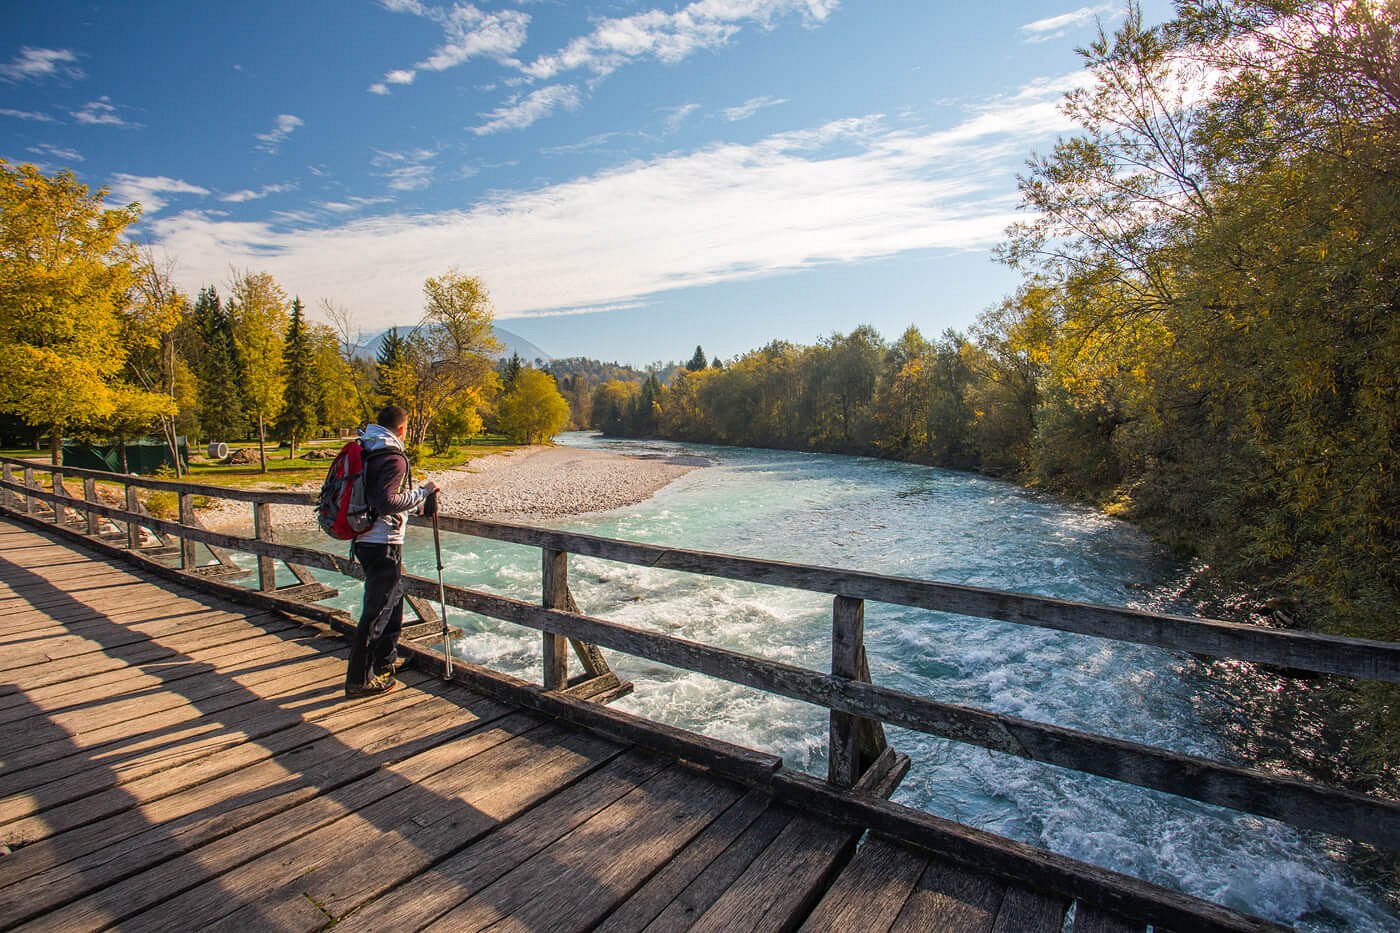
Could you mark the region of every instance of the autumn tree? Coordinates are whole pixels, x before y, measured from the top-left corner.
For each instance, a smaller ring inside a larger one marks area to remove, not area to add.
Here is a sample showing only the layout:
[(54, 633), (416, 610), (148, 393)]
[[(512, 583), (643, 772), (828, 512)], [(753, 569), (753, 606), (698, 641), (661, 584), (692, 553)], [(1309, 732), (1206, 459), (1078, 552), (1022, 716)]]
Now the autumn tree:
[(541, 443), (550, 439), (566, 426), (569, 416), (569, 405), (558, 391), (553, 377), (539, 370), (527, 367), (520, 370), (511, 386), (502, 396), (499, 402), (497, 417), (500, 429), (518, 443)]
[(90, 191), (67, 170), (49, 178), (31, 164), (16, 166), (0, 159), (0, 372), (0, 409), (20, 416), (29, 424), (49, 427), (51, 460), (59, 463), (64, 428), (108, 417), (117, 409), (116, 390), (125, 361), (121, 314), (135, 277), (136, 253), (121, 235), (138, 216), (138, 207), (104, 209), (105, 190)]
[(266, 472), (266, 429), (269, 422), (275, 421), (284, 406), (285, 381), (283, 352), (284, 336), (288, 326), (288, 302), (286, 294), (269, 273), (237, 272), (230, 291), (229, 312), (233, 327), (233, 335), (241, 369), (245, 409), (257, 427), (261, 471)]

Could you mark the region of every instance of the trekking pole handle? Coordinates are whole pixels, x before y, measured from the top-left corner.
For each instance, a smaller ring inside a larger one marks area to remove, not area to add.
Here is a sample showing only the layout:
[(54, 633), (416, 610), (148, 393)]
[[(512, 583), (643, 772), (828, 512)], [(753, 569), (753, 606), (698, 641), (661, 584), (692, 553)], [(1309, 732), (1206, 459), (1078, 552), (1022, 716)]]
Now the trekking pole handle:
[(423, 510), (424, 517), (435, 517), (438, 513), (437, 489), (429, 493), (424, 503)]

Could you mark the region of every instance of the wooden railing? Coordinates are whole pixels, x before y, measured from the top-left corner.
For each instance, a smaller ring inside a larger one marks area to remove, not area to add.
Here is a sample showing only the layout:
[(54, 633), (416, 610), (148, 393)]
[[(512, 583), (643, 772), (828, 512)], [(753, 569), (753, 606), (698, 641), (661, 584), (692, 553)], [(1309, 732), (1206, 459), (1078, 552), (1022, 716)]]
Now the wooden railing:
[[(1218, 621), (1137, 611), (952, 584), (649, 545), (443, 514), (439, 525), (450, 532), (539, 548), (543, 557), (540, 605), (455, 585), (445, 588), (451, 606), (539, 630), (544, 640), (544, 688), (583, 697), (616, 695), (619, 684), (602, 660), (598, 646), (816, 705), (830, 711), (828, 781), (839, 787), (891, 786), (909, 765), (884, 742), (884, 723), (1243, 811), (1386, 848), (1400, 849), (1400, 803), (1301, 780), (903, 692), (871, 683), (864, 647), (864, 602), (875, 601), (997, 620), (1264, 664), (1283, 674), (1331, 674), (1390, 682), (1400, 681), (1400, 644), (1267, 629)], [(567, 587), (569, 554), (817, 592), (833, 596), (831, 671), (814, 671), (580, 613)], [(46, 504), (52, 520), (62, 523), (73, 509), (91, 534), (98, 515), (126, 525), (128, 547), (140, 547), (139, 527), (178, 541), (181, 566), (193, 570), (193, 545), (255, 554), (265, 590), (275, 561), (363, 578), (357, 563), (343, 556), (274, 542), (267, 510), (271, 504), (313, 505), (309, 494), (237, 490), (79, 470), (0, 457), (0, 503), (15, 514), (39, 515)], [(196, 494), (251, 502), (259, 517), (253, 539), (209, 531), (191, 521), (185, 498)], [(169, 490), (181, 495), (180, 522), (154, 518), (137, 508), (134, 489)], [(124, 487), (124, 508), (97, 502), (91, 483), (101, 480)], [(412, 596), (437, 598), (437, 581), (409, 575), (403, 581)], [(586, 668), (581, 678), (569, 679), (562, 639), (572, 640)], [(63, 476), (82, 476), (85, 496), (77, 500), (64, 491)], [(36, 470), (54, 477), (46, 490), (35, 481)], [(23, 482), (15, 482), (14, 468), (24, 470)]]

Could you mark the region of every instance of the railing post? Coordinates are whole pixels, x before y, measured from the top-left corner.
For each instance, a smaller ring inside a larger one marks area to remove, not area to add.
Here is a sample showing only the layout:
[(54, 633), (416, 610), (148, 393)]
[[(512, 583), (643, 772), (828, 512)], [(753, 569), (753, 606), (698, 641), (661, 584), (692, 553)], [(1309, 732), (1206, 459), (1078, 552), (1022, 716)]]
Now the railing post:
[[(832, 638), (832, 675), (854, 680), (859, 678), (863, 649), (864, 601), (837, 595), (834, 600)], [(861, 776), (857, 717), (833, 710), (830, 714), (829, 757), (828, 781), (842, 787), (851, 787)]]
[[(99, 515), (91, 509), (86, 509), (87, 531), (88, 536), (97, 537), (100, 533)], [(84, 498), (86, 502), (93, 503), (97, 502), (96, 487), (96, 479), (86, 476), (83, 480)]]
[[(55, 497), (60, 496), (66, 496), (66, 490), (63, 484), (63, 479), (61, 471), (54, 471), (51, 475), (51, 490)], [(67, 508), (59, 502), (53, 502), (55, 524), (62, 526), (67, 523)]]
[[(128, 549), (137, 550), (140, 546), (140, 527), (138, 522), (134, 520), (127, 520), (126, 525)], [(125, 496), (125, 511), (134, 515), (139, 512), (139, 503), (135, 486), (124, 484)]]
[[(568, 611), (568, 601), (567, 552), (544, 548), (542, 552), (542, 604), (544, 608)], [(567, 685), (567, 637), (546, 632), (543, 635), (543, 685), (546, 690), (561, 690)]]
[[(27, 466), (23, 468), (23, 477), (24, 485), (27, 490), (35, 488), (35, 484), (34, 471), (32, 467)], [(26, 491), (25, 500), (25, 513), (29, 515), (35, 514), (37, 510), (37, 500)]]
[[(265, 502), (254, 502), (254, 513), (255, 537), (260, 542), (274, 543), (272, 528), (270, 504)], [(257, 558), (259, 591), (268, 592), (276, 589), (274, 559), (260, 554)]]
[[(180, 539), (180, 566), (182, 570), (189, 571), (195, 569), (195, 542), (182, 533)], [(178, 517), (181, 525), (190, 526), (194, 524), (193, 494), (182, 492), (178, 494)]]
[[(12, 469), (10, 463), (0, 463), (0, 479), (7, 483), (13, 482)], [(11, 492), (8, 488), (0, 488), (0, 504), (3, 504), (7, 509), (16, 500)]]

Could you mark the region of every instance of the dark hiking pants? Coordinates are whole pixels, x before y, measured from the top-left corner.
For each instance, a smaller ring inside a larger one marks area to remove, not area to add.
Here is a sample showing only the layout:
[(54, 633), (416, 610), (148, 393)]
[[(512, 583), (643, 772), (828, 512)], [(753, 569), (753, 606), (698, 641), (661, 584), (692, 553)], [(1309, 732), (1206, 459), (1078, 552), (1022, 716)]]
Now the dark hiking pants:
[(376, 634), (374, 630), (375, 622), (386, 603), (401, 574), (401, 545), (362, 543), (356, 542), (353, 551), (366, 574), (363, 607), (351, 649), (346, 680), (347, 685), (362, 685), (368, 682), (376, 668), (389, 667), (396, 659), (398, 637), (402, 628), (403, 600), (399, 598), (389, 612), (381, 630)]

